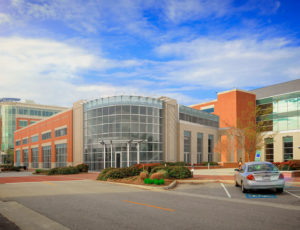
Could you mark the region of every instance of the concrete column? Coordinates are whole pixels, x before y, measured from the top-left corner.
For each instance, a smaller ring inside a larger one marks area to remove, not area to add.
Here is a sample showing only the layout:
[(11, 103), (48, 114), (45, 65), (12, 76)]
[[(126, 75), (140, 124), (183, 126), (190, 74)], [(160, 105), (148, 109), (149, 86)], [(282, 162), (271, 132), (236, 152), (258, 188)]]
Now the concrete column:
[(111, 169), (113, 166), (113, 159), (112, 161), (113, 157), (112, 159), (113, 151), (112, 142), (110, 146), (111, 146)]
[(104, 157), (104, 170), (106, 167), (106, 147), (104, 143), (103, 147), (104, 145), (104, 153), (103, 151)]
[(131, 144), (127, 143), (127, 167), (129, 167), (129, 151), (130, 145)]
[(40, 169), (43, 168), (43, 163), (41, 162), (39, 162), (39, 165), (38, 165)]
[(137, 164), (140, 164), (140, 147), (139, 149), (140, 143), (137, 143)]

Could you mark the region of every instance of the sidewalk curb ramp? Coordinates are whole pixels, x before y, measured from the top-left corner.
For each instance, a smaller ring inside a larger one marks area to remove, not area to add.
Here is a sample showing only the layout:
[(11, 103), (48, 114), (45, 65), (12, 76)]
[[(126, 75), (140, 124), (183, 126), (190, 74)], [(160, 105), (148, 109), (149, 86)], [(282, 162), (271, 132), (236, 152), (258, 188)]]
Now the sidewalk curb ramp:
[(16, 224), (17, 226), (23, 230), (70, 230), (70, 229), (52, 220), (47, 217), (40, 214), (14, 201), (8, 201), (6, 202), (0, 201), (0, 206), (1, 214), (5, 217), (10, 221)]

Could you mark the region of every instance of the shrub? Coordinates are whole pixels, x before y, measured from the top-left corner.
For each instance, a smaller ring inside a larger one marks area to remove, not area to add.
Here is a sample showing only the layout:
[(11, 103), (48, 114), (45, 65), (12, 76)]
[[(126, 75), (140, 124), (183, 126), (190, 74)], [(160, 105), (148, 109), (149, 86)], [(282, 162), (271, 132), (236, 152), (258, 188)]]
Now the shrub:
[(171, 166), (185, 166), (188, 165), (184, 162), (163, 162), (162, 165)]
[(162, 170), (166, 171), (167, 173), (175, 166), (166, 166), (168, 167), (162, 166), (157, 166), (153, 168), (152, 167), (151, 174), (152, 174)]
[(120, 179), (134, 176), (138, 176), (142, 170), (142, 169), (139, 168), (135, 166), (130, 166), (132, 167), (124, 168), (112, 168), (106, 169), (101, 172), (98, 177), (98, 180), (117, 179)]
[(4, 171), (20, 171), (20, 170), (22, 166), (15, 166), (11, 164), (4, 164), (0, 166), (1, 170)]
[(169, 177), (172, 178), (179, 179), (188, 178), (192, 177), (192, 174), (190, 170), (186, 167), (178, 166), (174, 166), (176, 167), (172, 167), (169, 172)]
[(158, 179), (154, 179), (153, 182), (155, 185), (159, 185), (159, 180)]
[(155, 180), (163, 179), (164, 178), (164, 174), (159, 172), (155, 172), (157, 173), (153, 173), (150, 177), (150, 179), (154, 180), (157, 179)]
[(151, 178), (146, 178), (144, 181), (145, 184), (153, 184), (153, 180), (149, 179)]
[(204, 166), (208, 166), (208, 163), (211, 165), (209, 166), (216, 166), (219, 164), (216, 162), (202, 162), (202, 163)]
[(148, 178), (149, 174), (148, 171), (144, 171), (140, 173), (140, 179), (143, 180), (147, 178)]
[(165, 183), (164, 179), (160, 179), (159, 182), (160, 185), (166, 184)]
[(166, 178), (164, 179), (169, 178), (169, 174), (167, 170), (162, 169), (157, 172), (163, 174), (163, 178)]
[(37, 174), (48, 174), (49, 170), (41, 169), (36, 169), (35, 172)]
[(70, 166), (68, 167), (63, 167), (57, 168), (53, 168), (48, 171), (48, 175), (52, 175), (67, 174), (78, 174), (79, 172), (78, 168)]
[(112, 170), (116, 168), (107, 168), (103, 170), (102, 170), (99, 175), (97, 179), (97, 180), (101, 180), (105, 181), (109, 178), (107, 178), (107, 173)]
[(79, 171), (80, 172), (88, 172), (88, 164), (85, 164), (83, 163), (76, 166), (76, 167)]

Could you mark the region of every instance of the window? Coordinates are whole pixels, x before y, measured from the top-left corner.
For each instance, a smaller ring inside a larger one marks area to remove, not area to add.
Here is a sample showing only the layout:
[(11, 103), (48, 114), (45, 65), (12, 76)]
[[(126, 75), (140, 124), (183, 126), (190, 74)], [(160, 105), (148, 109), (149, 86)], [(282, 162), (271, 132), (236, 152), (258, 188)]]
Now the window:
[(32, 136), (31, 139), (31, 143), (33, 143), (38, 142), (39, 138), (37, 134), (36, 136)]
[(208, 162), (212, 162), (213, 160), (213, 151), (214, 139), (213, 135), (209, 135), (208, 138)]
[(67, 144), (59, 144), (55, 145), (55, 153), (56, 167), (62, 167), (66, 166), (67, 160)]
[(58, 137), (67, 135), (67, 128), (63, 128), (61, 129), (55, 130), (55, 137)]
[(16, 150), (16, 166), (21, 166), (21, 157), (20, 150)]
[(28, 150), (29, 149), (25, 149), (24, 151), (23, 149), (23, 166), (24, 166), (28, 167), (29, 165)]
[(201, 163), (203, 160), (203, 134), (201, 133), (197, 133), (197, 163)]
[(293, 137), (291, 136), (287, 137), (283, 137), (283, 147), (284, 149), (283, 148), (284, 156), (284, 161), (293, 160)]
[(26, 127), (28, 125), (28, 121), (26, 120), (19, 120), (19, 126), (22, 127)]
[(42, 147), (42, 152), (43, 164), (43, 168), (51, 168), (51, 146), (44, 146), (46, 147)]
[(191, 132), (189, 131), (184, 131), (184, 162), (189, 163), (191, 163)]
[(19, 140), (15, 142), (16, 147), (17, 146), (20, 146), (21, 144), (21, 140)]
[(31, 156), (32, 162), (31, 160), (32, 164), (31, 167), (34, 168), (39, 168), (39, 149), (37, 148), (32, 148), (31, 151)]
[(43, 134), (42, 135), (42, 140), (46, 140), (51, 138), (51, 131)]
[(28, 144), (29, 140), (28, 142), (28, 138), (24, 138), (22, 141), (23, 146), (24, 144)]
[(274, 147), (273, 138), (266, 138), (265, 141), (265, 160), (269, 162), (273, 162), (274, 158)]

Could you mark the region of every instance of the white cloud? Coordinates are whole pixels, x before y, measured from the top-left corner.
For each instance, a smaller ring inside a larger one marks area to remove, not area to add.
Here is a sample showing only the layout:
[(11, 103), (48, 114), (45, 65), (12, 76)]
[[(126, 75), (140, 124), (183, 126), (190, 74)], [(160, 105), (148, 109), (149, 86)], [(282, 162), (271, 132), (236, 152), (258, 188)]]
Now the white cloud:
[(11, 23), (11, 19), (12, 20), (10, 16), (6, 14), (2, 13), (0, 13), (0, 25), (6, 23)]
[(299, 78), (300, 54), (300, 47), (291, 45), (289, 41), (282, 38), (265, 40), (261, 41), (255, 39), (247, 38), (248, 39), (226, 40), (202, 39), (198, 39), (188, 42), (170, 43), (159, 46), (155, 51), (162, 56), (175, 59), (166, 63), (172, 69), (164, 78), (165, 81), (171, 81), (178, 84), (187, 84), (212, 87), (220, 87), (225, 88), (259, 86), (292, 79)]
[(97, 88), (86, 82), (81, 73), (85, 71), (95, 71), (101, 73), (101, 71), (118, 66), (128, 67), (139, 63), (135, 61), (119, 61), (106, 59), (89, 53), (85, 50), (60, 42), (50, 40), (38, 39), (27, 39), (16, 37), (0, 38), (0, 83), (0, 93), (1, 97), (16, 96), (28, 99), (34, 99), (42, 103), (46, 103), (64, 105), (69, 105), (76, 100), (88, 97), (95, 94), (101, 94), (105, 95), (110, 91), (117, 92), (118, 88), (107, 84)]
[(177, 23), (184, 22), (190, 20), (195, 20), (211, 16), (216, 17), (221, 17), (231, 12), (231, 0), (225, 0), (221, 1), (217, 0), (167, 0), (165, 3), (165, 7), (164, 9), (166, 17), (170, 20)]

